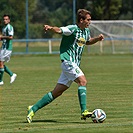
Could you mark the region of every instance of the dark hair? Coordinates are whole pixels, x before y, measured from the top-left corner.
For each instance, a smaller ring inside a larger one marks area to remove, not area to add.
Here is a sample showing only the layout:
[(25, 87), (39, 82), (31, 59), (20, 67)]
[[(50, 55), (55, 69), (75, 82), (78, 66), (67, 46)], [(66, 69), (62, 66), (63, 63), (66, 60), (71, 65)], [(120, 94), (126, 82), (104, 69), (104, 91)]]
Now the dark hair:
[(85, 20), (86, 18), (87, 13), (88, 14), (91, 15), (90, 11), (89, 11), (85, 9), (79, 9), (77, 12), (77, 22), (80, 22), (80, 18), (81, 19)]
[(10, 20), (10, 15), (6, 14), (4, 14), (3, 17), (8, 17)]

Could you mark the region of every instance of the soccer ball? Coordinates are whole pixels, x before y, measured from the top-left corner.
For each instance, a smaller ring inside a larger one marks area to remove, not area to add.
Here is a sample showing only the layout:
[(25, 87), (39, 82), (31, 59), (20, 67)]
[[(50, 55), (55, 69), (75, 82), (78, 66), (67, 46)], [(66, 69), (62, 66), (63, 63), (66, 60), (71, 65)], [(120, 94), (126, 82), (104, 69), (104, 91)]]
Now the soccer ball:
[(92, 113), (92, 114), (91, 118), (94, 123), (102, 123), (106, 118), (106, 113), (101, 109), (95, 109)]

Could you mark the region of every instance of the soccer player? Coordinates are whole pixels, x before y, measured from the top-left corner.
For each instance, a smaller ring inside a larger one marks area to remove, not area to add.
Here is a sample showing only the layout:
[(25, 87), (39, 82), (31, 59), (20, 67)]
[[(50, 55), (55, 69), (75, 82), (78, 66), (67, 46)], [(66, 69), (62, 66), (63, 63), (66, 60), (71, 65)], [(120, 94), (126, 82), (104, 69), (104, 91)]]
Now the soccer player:
[(52, 31), (55, 33), (62, 34), (62, 40), (60, 46), (60, 58), (61, 62), (62, 72), (54, 89), (46, 94), (36, 103), (32, 106), (29, 106), (28, 109), (27, 121), (31, 124), (34, 115), (38, 110), (50, 103), (58, 97), (65, 91), (70, 87), (73, 81), (77, 83), (78, 87), (78, 92), (79, 102), (81, 109), (81, 119), (86, 119), (87, 117), (91, 117), (92, 113), (87, 110), (86, 103), (86, 88), (87, 82), (86, 78), (84, 74), (80, 68), (80, 62), (82, 53), (85, 45), (91, 45), (95, 43), (104, 39), (104, 37), (101, 33), (99, 36), (92, 38), (90, 36), (90, 31), (88, 27), (91, 22), (91, 13), (87, 10), (83, 9), (79, 9), (77, 13), (77, 24), (73, 25), (69, 25), (64, 27), (55, 27), (48, 25), (44, 25), (44, 30), (47, 31)]
[(3, 85), (4, 84), (3, 79), (4, 70), (7, 74), (11, 75), (10, 76), (10, 83), (13, 83), (15, 80), (17, 76), (17, 75), (10, 70), (5, 64), (4, 66), (4, 62), (8, 62), (10, 59), (12, 51), (12, 41), (14, 33), (14, 30), (11, 24), (10, 23), (10, 16), (8, 15), (4, 15), (3, 18), (4, 23), (4, 27), (2, 29), (2, 35), (0, 35), (0, 40), (2, 40), (2, 46), (0, 50), (0, 85)]

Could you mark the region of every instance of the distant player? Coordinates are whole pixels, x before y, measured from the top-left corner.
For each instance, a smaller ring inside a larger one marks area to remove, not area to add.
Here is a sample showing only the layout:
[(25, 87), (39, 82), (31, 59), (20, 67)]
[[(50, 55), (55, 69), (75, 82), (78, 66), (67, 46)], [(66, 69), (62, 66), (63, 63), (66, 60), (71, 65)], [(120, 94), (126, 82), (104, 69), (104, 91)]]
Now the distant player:
[(9, 61), (10, 59), (10, 58), (12, 51), (12, 41), (14, 33), (14, 30), (11, 24), (10, 23), (10, 17), (9, 15), (5, 15), (3, 16), (4, 26), (2, 30), (2, 35), (0, 35), (0, 40), (2, 40), (2, 46), (0, 50), (0, 85), (3, 85), (4, 84), (3, 79), (4, 70), (8, 75), (9, 73), (11, 80), (10, 78), (10, 83), (13, 83), (15, 80), (17, 76), (17, 75), (10, 70), (5, 64), (4, 66), (4, 63)]
[(37, 111), (51, 102), (58, 97), (65, 91), (70, 87), (73, 81), (77, 83), (78, 87), (78, 93), (79, 101), (81, 109), (81, 119), (85, 119), (93, 114), (87, 110), (86, 103), (86, 88), (87, 82), (86, 78), (84, 74), (80, 68), (80, 63), (83, 50), (85, 45), (90, 45), (95, 43), (104, 39), (104, 37), (101, 33), (98, 37), (92, 38), (90, 38), (90, 31), (88, 27), (91, 21), (91, 16), (90, 12), (84, 9), (79, 9), (77, 13), (77, 24), (73, 25), (69, 25), (64, 27), (55, 27), (48, 25), (44, 25), (44, 30), (47, 31), (52, 31), (59, 34), (62, 34), (62, 39), (60, 47), (60, 58), (61, 62), (62, 72), (54, 89), (43, 96), (37, 103), (32, 106), (29, 106), (28, 109), (27, 122), (31, 123), (33, 117), (36, 111)]

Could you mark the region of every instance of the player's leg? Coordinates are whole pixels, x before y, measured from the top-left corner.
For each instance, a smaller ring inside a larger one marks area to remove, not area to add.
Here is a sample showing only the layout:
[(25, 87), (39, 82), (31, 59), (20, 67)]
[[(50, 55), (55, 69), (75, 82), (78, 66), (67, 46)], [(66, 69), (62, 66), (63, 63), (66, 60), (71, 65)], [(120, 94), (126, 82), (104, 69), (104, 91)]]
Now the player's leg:
[(4, 70), (10, 77), (13, 76), (13, 72), (5, 65), (4, 66)]
[[(81, 119), (84, 119), (85, 121), (86, 117), (90, 117), (92, 114), (92, 112), (89, 112), (86, 107), (86, 89), (87, 81), (84, 75), (83, 75), (79, 76), (79, 77), (75, 79), (75, 81), (78, 85), (78, 92), (79, 102), (81, 109)], [(79, 71), (81, 71), (80, 68)]]
[(4, 50), (0, 50), (0, 85), (3, 85), (4, 84), (3, 80), (4, 68)]
[(85, 76), (83, 75), (75, 79), (75, 81), (78, 85), (79, 86), (78, 89), (78, 93), (79, 101), (81, 109), (81, 113), (85, 111), (86, 109), (86, 86), (87, 82)]
[(3, 79), (4, 69), (4, 65), (3, 61), (0, 61), (0, 85), (3, 85), (4, 84)]
[(32, 108), (34, 112), (34, 113), (43, 107), (50, 103), (56, 98), (60, 96), (68, 87), (64, 86), (66, 85), (58, 84), (57, 82), (57, 84), (53, 91), (48, 93), (42, 97), (42, 99), (37, 102)]
[[(5, 64), (4, 66), (4, 70), (10, 77), (10, 83), (13, 83), (15, 80), (17, 76), (17, 74), (13, 73)], [(10, 60), (11, 55), (12, 51), (6, 50), (6, 52), (4, 54), (4, 58), (5, 62), (9, 62)]]
[(86, 87), (87, 81), (85, 77), (83, 72), (82, 71), (77, 65), (77, 64), (74, 63), (69, 61), (63, 61), (62, 65), (62, 69), (64, 73), (65, 77), (66, 76), (68, 80), (66, 83), (67, 86), (70, 86), (73, 80), (74, 81), (78, 84), (78, 92), (79, 102), (81, 109), (81, 114), (84, 120), (84, 115), (86, 120), (86, 117), (90, 117), (91, 116), (89, 115), (93, 113), (87, 111), (86, 106)]
[(30, 106), (29, 105), (28, 110), (27, 120), (30, 124), (35, 113), (36, 112), (40, 109), (42, 108), (53, 101), (54, 99), (58, 97), (67, 89), (68, 89), (68, 87), (64, 85), (57, 83), (57, 84), (53, 91), (46, 94), (41, 98), (43, 99), (40, 99), (37, 103), (32, 106)]
[(51, 92), (50, 92), (46, 94), (39, 100), (39, 101), (32, 106), (29, 106), (28, 109), (27, 121), (30, 123), (32, 122), (33, 117), (35, 113), (36, 112), (43, 107), (50, 103), (54, 100), (54, 98)]

